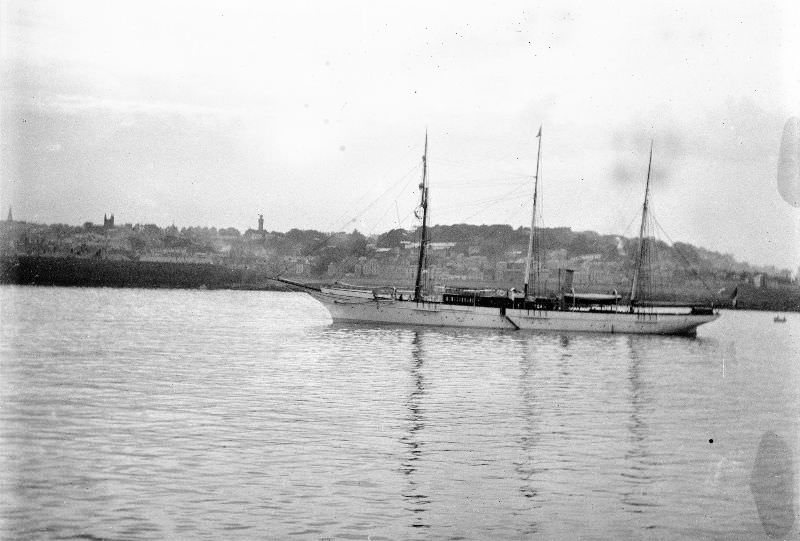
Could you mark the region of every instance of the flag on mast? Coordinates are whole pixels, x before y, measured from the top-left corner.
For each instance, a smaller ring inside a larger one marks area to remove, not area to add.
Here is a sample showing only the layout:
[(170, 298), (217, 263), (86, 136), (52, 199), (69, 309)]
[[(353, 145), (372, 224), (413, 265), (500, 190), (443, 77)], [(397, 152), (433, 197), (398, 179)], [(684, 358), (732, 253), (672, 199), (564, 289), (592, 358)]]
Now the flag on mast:
[(538, 132), (538, 133), (536, 137), (539, 138), (541, 137), (542, 133), (542, 128), (541, 124)]

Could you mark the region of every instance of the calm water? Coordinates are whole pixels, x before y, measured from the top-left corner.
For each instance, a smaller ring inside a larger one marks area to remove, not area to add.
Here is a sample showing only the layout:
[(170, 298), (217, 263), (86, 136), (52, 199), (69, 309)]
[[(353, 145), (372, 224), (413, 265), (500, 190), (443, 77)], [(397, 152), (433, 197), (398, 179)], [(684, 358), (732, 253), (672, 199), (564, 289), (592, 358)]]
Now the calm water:
[(770, 313), (726, 312), (720, 320), (700, 328), (698, 339), (584, 334), (534, 334), (333, 325), (323, 307), (305, 295), (259, 292), (2, 287), (0, 450), (2, 490), (0, 533), (13, 539), (323, 539), (472, 539), (767, 538), (767, 532), (796, 539), (798, 420), (800, 409), (800, 314), (790, 314), (786, 324), (774, 324)]

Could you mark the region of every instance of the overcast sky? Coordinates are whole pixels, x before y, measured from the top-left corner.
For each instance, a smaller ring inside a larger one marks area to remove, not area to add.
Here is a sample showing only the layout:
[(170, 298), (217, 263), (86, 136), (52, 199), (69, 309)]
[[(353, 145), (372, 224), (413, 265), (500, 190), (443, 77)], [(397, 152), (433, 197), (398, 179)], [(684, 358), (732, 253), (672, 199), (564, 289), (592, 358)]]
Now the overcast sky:
[(255, 228), (258, 213), (265, 213), (265, 228), (282, 232), (294, 227), (379, 233), (398, 226), (411, 227), (425, 133), (428, 129), (432, 222), (528, 224), (539, 127), (542, 123), (542, 224), (633, 236), (644, 186), (650, 137), (654, 139), (653, 210), (670, 238), (733, 254), (739, 259), (794, 269), (800, 265), (800, 211), (782, 200), (776, 188), (776, 170), (782, 132), (789, 116), (800, 116), (800, 82), (797, 2), (434, 2), (11, 2), (0, 0), (2, 58), (2, 214), (11, 206), (17, 219), (48, 223), (100, 222), (104, 213), (114, 213), (118, 222)]

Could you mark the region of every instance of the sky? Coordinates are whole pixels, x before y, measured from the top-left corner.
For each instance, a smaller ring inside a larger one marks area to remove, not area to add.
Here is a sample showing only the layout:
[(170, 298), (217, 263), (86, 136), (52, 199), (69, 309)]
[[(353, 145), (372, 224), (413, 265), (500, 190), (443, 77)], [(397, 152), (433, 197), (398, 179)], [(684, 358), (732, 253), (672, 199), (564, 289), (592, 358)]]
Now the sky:
[(292, 228), (380, 233), (396, 227), (412, 228), (427, 132), (431, 222), (528, 225), (541, 126), (540, 225), (635, 236), (647, 172), (649, 145), (653, 142), (652, 207), (665, 239), (686, 242), (733, 255), (740, 260), (797, 270), (800, 265), (800, 211), (776, 189), (782, 136), (791, 117), (800, 117), (799, 10), (795, 2), (437, 2), (408, 0), (401, 2), (29, 2), (0, 0), (0, 108), (0, 212), (31, 222), (81, 224), (114, 212), (117, 223), (249, 228), (263, 212), (267, 230), (286, 231)]

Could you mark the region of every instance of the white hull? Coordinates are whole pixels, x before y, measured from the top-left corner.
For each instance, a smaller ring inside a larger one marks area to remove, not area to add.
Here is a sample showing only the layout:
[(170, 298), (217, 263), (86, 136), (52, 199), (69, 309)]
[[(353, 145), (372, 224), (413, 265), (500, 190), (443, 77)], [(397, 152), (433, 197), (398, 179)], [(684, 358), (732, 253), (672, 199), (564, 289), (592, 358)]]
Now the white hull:
[(618, 311), (536, 310), (510, 309), (454, 305), (430, 302), (401, 301), (386, 299), (367, 299), (332, 295), (315, 291), (309, 293), (326, 307), (335, 321), (346, 321), (401, 325), (412, 325), (519, 330), (567, 331), (648, 334), (667, 334), (690, 335), (695, 333), (698, 326), (719, 318), (718, 314), (703, 315), (686, 313), (659, 313), (644, 310), (640, 312)]

